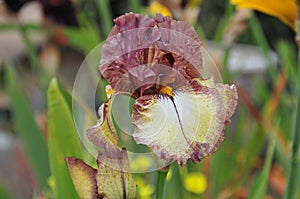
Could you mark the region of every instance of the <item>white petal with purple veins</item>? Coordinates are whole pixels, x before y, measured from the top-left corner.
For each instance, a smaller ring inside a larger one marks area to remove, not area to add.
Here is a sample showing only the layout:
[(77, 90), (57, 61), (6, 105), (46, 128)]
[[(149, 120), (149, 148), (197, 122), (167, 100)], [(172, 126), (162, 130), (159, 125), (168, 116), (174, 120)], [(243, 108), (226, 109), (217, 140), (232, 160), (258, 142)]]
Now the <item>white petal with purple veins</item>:
[(133, 135), (137, 143), (147, 145), (152, 148), (155, 154), (161, 158), (166, 159), (175, 159), (179, 164), (184, 165), (189, 158), (196, 162), (208, 155), (212, 154), (224, 139), (224, 125), (226, 118), (226, 100), (223, 95), (219, 92), (219, 88), (211, 88), (201, 85), (198, 81), (193, 81), (191, 85), (183, 87), (175, 91), (173, 97), (169, 97), (165, 95), (149, 95), (138, 98), (135, 104), (132, 117), (135, 125), (135, 131)]

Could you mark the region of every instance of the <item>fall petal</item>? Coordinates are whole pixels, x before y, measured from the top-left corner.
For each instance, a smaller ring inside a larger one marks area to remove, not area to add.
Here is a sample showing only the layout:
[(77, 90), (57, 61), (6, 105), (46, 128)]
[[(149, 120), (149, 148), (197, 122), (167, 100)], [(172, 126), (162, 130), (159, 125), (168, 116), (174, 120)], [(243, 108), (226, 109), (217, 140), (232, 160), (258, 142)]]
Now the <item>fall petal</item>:
[(76, 158), (68, 157), (67, 156), (66, 161), (67, 165), (74, 185), (78, 194), (81, 199), (97, 199), (98, 194), (97, 193), (96, 173), (97, 171), (88, 165), (86, 164), (81, 160)]
[[(121, 198), (132, 199), (136, 198), (136, 184), (131, 174), (127, 172), (129, 168), (129, 164), (126, 150), (124, 149), (121, 151), (109, 151), (103, 154), (99, 153), (98, 162), (98, 171), (96, 177), (98, 189), (98, 193), (100, 198), (112, 199)], [(109, 166), (114, 164), (114, 167)]]
[(230, 119), (234, 113), (237, 105), (238, 99), (237, 90), (235, 85), (233, 85), (229, 86), (228, 84), (222, 85), (224, 84), (217, 84), (216, 87), (219, 92), (221, 96), (224, 100), (226, 111), (226, 116), (225, 125), (228, 125), (231, 121)]
[(226, 116), (224, 101), (217, 89), (204, 86), (193, 80), (190, 85), (175, 90), (172, 98), (165, 95), (153, 95), (143, 96), (137, 99), (135, 103), (132, 115), (133, 121), (136, 127), (133, 136), (137, 143), (149, 145), (157, 156), (163, 159), (175, 159), (179, 164), (184, 165), (189, 158), (196, 162), (208, 155), (212, 154), (224, 139), (224, 134), (223, 129)]
[(195, 79), (195, 81), (196, 81), (200, 84), (210, 88), (216, 88), (224, 102), (223, 101), (226, 113), (226, 116), (225, 125), (227, 125), (229, 124), (231, 120), (230, 119), (234, 113), (237, 105), (238, 100), (237, 89), (235, 85), (231, 85), (219, 83), (215, 83), (214, 79), (212, 78), (208, 78), (210, 79), (202, 79), (204, 80), (199, 79)]

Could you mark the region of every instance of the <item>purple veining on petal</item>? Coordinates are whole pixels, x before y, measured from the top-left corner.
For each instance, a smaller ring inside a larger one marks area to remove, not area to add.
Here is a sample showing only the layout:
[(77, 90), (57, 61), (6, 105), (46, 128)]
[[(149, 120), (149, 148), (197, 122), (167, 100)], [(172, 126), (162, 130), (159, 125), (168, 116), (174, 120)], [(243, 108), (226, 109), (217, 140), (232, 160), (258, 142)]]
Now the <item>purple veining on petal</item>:
[[(131, 92), (135, 92), (138, 86), (139, 79), (144, 79), (150, 72), (146, 70), (142, 71), (138, 74), (129, 73), (131, 69), (144, 65), (154, 72), (151, 80), (154, 84), (158, 78), (165, 77), (165, 83), (174, 88), (182, 86), (188, 81), (194, 78), (201, 76), (200, 72), (202, 68), (202, 58), (200, 49), (201, 43), (195, 31), (192, 26), (184, 22), (179, 22), (172, 20), (168, 17), (164, 17), (158, 14), (153, 20), (144, 15), (131, 13), (121, 16), (115, 20), (115, 25), (108, 37), (106, 42), (103, 46), (102, 55), (99, 70), (103, 77), (108, 81), (112, 88), (118, 91)], [(169, 67), (170, 71), (163, 71), (156, 65), (164, 65)], [(183, 78), (179, 78), (173, 74), (175, 69)]]
[[(159, 158), (169, 160), (176, 160), (181, 165), (185, 165), (190, 158), (193, 162), (198, 162), (205, 157), (214, 153), (216, 150), (225, 139), (224, 131), (225, 123), (227, 117), (225, 104), (226, 103), (221, 93), (214, 87), (208, 87), (195, 80), (190, 82), (189, 86), (182, 87), (174, 91), (172, 99), (164, 95), (147, 95), (138, 98), (133, 106), (132, 119), (135, 126), (135, 131), (133, 135), (135, 140), (139, 144), (144, 144), (150, 147)], [(192, 98), (199, 103), (203, 103), (200, 110), (197, 106), (189, 106), (181, 100), (187, 100), (187, 98)], [(167, 117), (166, 121), (160, 120), (162, 122), (157, 123), (157, 118), (163, 118)], [(200, 114), (209, 111), (212, 113), (207, 115)], [(196, 123), (189, 123), (194, 118)], [(170, 120), (177, 120), (177, 122), (170, 123)], [(196, 125), (190, 129), (189, 125)], [(162, 124), (159, 127), (153, 124)], [(152, 128), (152, 133), (147, 132)], [(161, 111), (156, 107), (162, 107)], [(174, 135), (175, 130), (178, 134)], [(207, 121), (206, 116), (210, 118)], [(165, 111), (166, 115), (162, 116)], [(172, 114), (176, 115), (175, 119)], [(165, 121), (169, 123), (166, 125)], [(182, 148), (179, 150), (175, 148)], [(184, 96), (183, 98), (179, 96)], [(198, 117), (193, 117), (198, 115)]]

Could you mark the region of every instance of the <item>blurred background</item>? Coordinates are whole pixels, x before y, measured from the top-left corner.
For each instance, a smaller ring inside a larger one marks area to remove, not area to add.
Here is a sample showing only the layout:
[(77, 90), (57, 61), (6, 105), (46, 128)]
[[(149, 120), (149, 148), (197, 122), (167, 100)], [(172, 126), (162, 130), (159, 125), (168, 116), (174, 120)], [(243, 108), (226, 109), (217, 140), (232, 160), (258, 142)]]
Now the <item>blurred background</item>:
[[(300, 83), (296, 61), (297, 49), (294, 24), (297, 4), (293, 1), (282, 2), (231, 0), (111, 0), (0, 0), (0, 199), (13, 198), (19, 199), (36, 198), (52, 198), (52, 186), (51, 175), (41, 148), (47, 150), (47, 131), (48, 127), (47, 104), (47, 90), (51, 77), (57, 77), (62, 87), (71, 93), (77, 70), (90, 51), (106, 38), (113, 25), (113, 19), (127, 12), (143, 13), (153, 17), (157, 13), (170, 16), (174, 19), (183, 20), (194, 25), (195, 29), (207, 50), (221, 72), (224, 83), (233, 83), (238, 87), (239, 103), (231, 125), (226, 130), (226, 140), (214, 155), (197, 164), (190, 163), (181, 169), (177, 164), (172, 164), (167, 183), (167, 198), (282, 198), (286, 190), (290, 160), (292, 155), (291, 146), (293, 135), (294, 115), (296, 108), (296, 88)], [(139, 187), (139, 198), (153, 198), (155, 190), (155, 181), (151, 173), (136, 176)], [(46, 184), (41, 183), (42, 176), (46, 176)], [(299, 185), (296, 189), (299, 198)], [(99, 96), (99, 103), (104, 100)], [(259, 187), (264, 187), (262, 192)]]

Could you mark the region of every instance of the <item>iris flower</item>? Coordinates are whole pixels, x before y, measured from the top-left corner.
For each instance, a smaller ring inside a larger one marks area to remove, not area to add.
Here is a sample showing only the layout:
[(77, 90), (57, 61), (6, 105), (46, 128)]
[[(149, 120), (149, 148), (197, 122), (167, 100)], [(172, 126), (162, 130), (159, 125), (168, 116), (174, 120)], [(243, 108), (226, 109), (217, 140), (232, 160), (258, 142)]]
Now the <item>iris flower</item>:
[(182, 21), (176, 21), (167, 16), (157, 15), (152, 19), (145, 15), (130, 13), (115, 19), (115, 25), (102, 48), (102, 55), (99, 68), (101, 75), (107, 81), (114, 92), (107, 101), (99, 109), (100, 118), (98, 124), (87, 130), (87, 135), (91, 142), (98, 146), (100, 150), (109, 151), (118, 151), (118, 138), (111, 114), (113, 101), (117, 95), (124, 94), (130, 96), (135, 100), (131, 115), (134, 128), (133, 137), (137, 144), (149, 146), (159, 159), (170, 161), (177, 161), (182, 167), (189, 160), (196, 162), (215, 152), (225, 138), (224, 129), (229, 123), (237, 104), (237, 93), (235, 85), (229, 85), (216, 82), (213, 76), (205, 75), (202, 62), (202, 55), (200, 50), (202, 45), (193, 27)]

